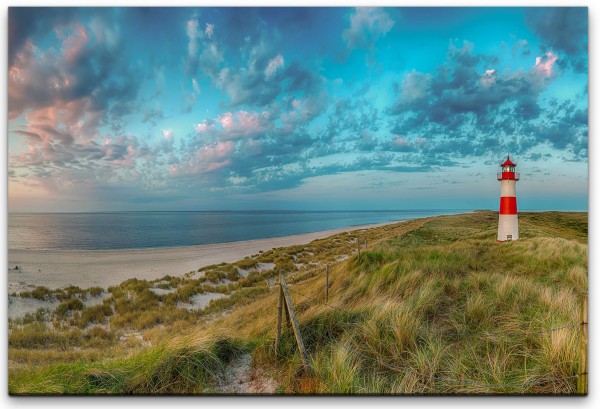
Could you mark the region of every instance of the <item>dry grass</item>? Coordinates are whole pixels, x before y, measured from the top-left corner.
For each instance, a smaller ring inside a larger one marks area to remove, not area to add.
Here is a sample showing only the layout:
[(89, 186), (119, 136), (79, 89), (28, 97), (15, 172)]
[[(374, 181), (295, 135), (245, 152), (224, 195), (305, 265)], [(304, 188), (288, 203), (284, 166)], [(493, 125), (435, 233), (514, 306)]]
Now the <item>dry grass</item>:
[[(211, 266), (203, 269), (204, 277), (166, 277), (151, 283), (133, 279), (110, 289), (111, 295), (102, 308), (82, 310), (81, 322), (110, 322), (111, 333), (76, 332), (67, 322), (55, 319), (55, 332), (74, 341), (44, 341), (32, 335), (33, 328), (14, 326), (9, 337), (10, 362), (43, 362), (39, 369), (14, 366), (9, 373), (10, 393), (208, 393), (230, 358), (243, 350), (252, 350), (255, 362), (281, 382), (280, 390), (290, 393), (415, 394), (574, 393), (580, 338), (578, 327), (580, 294), (587, 290), (587, 214), (567, 213), (524, 213), (520, 215), (521, 241), (496, 243), (497, 214), (488, 211), (469, 214), (425, 219), (318, 240), (307, 245), (276, 249), (230, 264)], [(285, 331), (279, 357), (272, 354), (278, 290), (272, 285), (281, 266), (288, 267), (287, 279), (313, 369), (311, 377), (305, 374), (290, 330)], [(48, 351), (60, 344), (66, 353), (55, 362), (65, 362), (70, 348), (100, 339), (108, 350), (118, 344), (120, 334), (143, 329), (143, 339), (153, 346), (133, 346), (130, 355), (99, 363), (93, 352), (81, 363), (55, 366)], [(203, 310), (192, 313), (175, 307), (178, 300), (216, 289), (229, 297), (214, 300)], [(252, 272), (245, 278), (236, 278), (237, 267), (250, 270), (260, 263), (275, 263), (276, 269)], [(323, 265), (331, 264), (329, 302), (325, 302)], [(357, 237), (369, 239), (369, 250), (355, 256)], [(151, 287), (177, 290), (170, 294), (158, 295), (150, 291)], [(33, 358), (42, 351), (48, 355), (45, 360)], [(166, 341), (178, 333), (177, 341)], [(227, 277), (234, 279), (229, 283), (221, 283)], [(342, 254), (350, 257), (337, 262)]]

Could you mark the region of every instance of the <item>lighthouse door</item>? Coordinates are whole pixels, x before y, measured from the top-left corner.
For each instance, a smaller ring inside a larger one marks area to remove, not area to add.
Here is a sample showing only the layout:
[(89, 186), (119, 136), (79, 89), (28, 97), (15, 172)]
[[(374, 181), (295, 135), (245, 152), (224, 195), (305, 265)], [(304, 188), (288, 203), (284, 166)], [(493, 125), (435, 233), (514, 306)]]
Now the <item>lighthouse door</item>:
[(512, 235), (507, 235), (507, 241), (511, 241), (512, 239)]

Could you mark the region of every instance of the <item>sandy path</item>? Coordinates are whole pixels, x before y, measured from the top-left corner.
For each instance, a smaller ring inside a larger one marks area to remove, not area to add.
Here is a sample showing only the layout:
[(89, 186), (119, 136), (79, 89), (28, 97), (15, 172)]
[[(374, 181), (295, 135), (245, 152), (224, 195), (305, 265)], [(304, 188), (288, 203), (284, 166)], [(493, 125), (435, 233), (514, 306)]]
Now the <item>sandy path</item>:
[(290, 236), (237, 242), (184, 247), (134, 250), (26, 250), (8, 249), (8, 287), (9, 293), (22, 291), (33, 286), (43, 286), (53, 289), (73, 285), (83, 288), (98, 286), (105, 288), (131, 278), (135, 278), (152, 280), (168, 275), (180, 275), (202, 267), (223, 262), (234, 262), (245, 257), (275, 248), (303, 244), (339, 233), (372, 227), (376, 227), (395, 223), (397, 222), (358, 226)]
[(250, 354), (244, 354), (231, 362), (225, 372), (223, 382), (217, 387), (217, 393), (224, 394), (271, 394), (275, 393), (278, 384), (273, 379), (263, 376), (259, 370), (252, 370), (252, 358)]

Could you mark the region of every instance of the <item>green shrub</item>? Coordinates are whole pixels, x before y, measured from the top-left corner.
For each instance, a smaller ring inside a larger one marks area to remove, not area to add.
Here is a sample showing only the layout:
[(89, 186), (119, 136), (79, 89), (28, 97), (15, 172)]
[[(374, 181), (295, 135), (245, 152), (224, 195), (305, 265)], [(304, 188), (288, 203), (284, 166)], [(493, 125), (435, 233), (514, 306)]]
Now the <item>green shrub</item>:
[(252, 258), (247, 257), (242, 260), (237, 262), (236, 264), (240, 269), (249, 270), (257, 266), (258, 262), (257, 260)]
[(101, 287), (92, 287), (87, 289), (88, 294), (92, 297), (96, 297), (101, 295), (105, 292), (104, 291)]
[(78, 329), (74, 329), (66, 331), (56, 331), (51, 329), (43, 323), (35, 322), (19, 328), (14, 328), (9, 335), (9, 347), (18, 348), (29, 348), (33, 349), (38, 348), (56, 348), (63, 349), (70, 347), (81, 345), (82, 337), (82, 332)]
[(111, 316), (113, 313), (111, 306), (107, 304), (97, 305), (88, 307), (83, 309), (81, 313), (81, 317), (79, 323), (79, 327), (84, 327), (91, 323), (103, 324), (105, 320), (105, 317)]
[(56, 309), (56, 314), (60, 316), (64, 316), (69, 312), (71, 312), (77, 310), (82, 310), (84, 306), (84, 305), (80, 299), (76, 298), (72, 298), (70, 299), (59, 304), (59, 305)]
[(47, 288), (48, 287), (39, 286), (34, 289), (35, 290), (23, 292), (19, 293), (21, 297), (28, 298), (33, 298), (41, 300), (50, 300), (53, 296), (53, 291)]

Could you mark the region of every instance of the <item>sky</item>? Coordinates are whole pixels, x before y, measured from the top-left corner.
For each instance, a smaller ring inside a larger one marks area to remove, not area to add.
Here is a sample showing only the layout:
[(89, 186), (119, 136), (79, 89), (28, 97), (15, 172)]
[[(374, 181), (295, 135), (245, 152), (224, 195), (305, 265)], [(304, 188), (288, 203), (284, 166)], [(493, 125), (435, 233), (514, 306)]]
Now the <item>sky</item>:
[(588, 9), (584, 8), (209, 8), (9, 8), (8, 81), (8, 211), (228, 210), (285, 209), (311, 210), (422, 209), (498, 209), (500, 189), (495, 173), (509, 153), (522, 177), (516, 186), (520, 210), (588, 210)]

